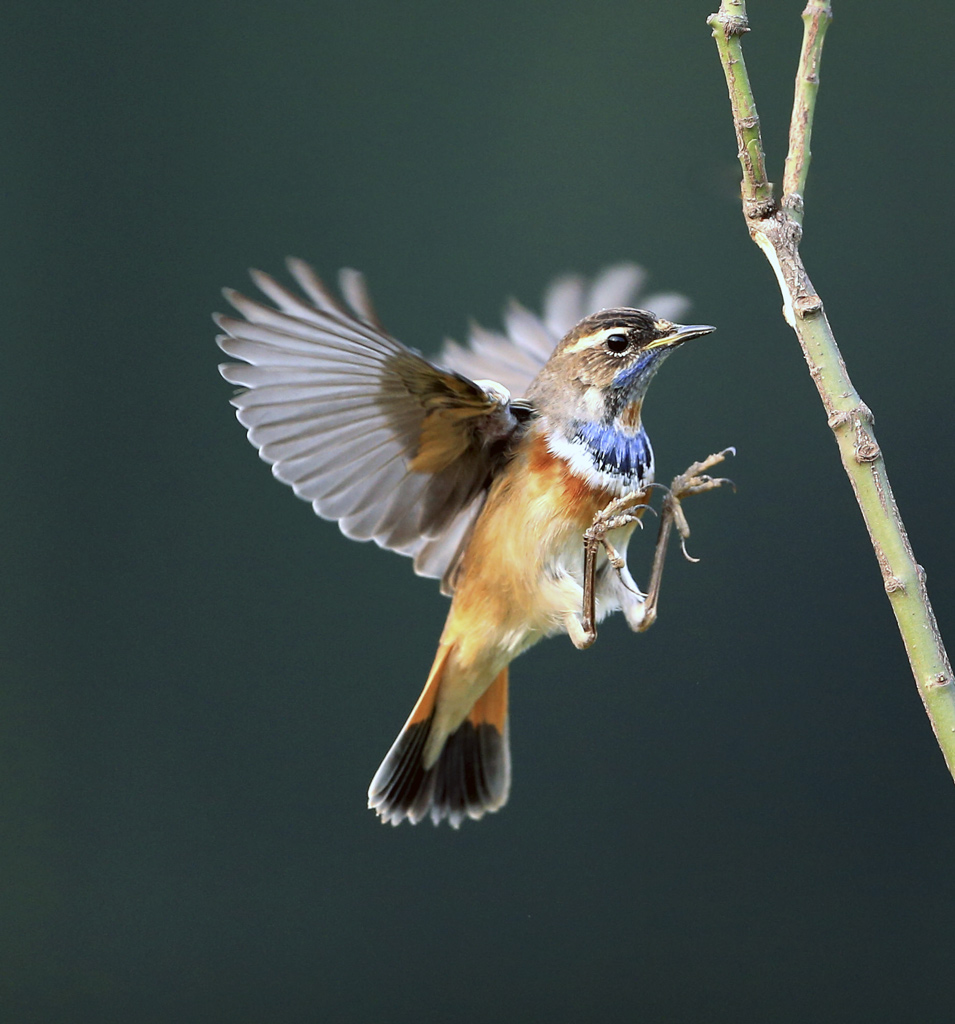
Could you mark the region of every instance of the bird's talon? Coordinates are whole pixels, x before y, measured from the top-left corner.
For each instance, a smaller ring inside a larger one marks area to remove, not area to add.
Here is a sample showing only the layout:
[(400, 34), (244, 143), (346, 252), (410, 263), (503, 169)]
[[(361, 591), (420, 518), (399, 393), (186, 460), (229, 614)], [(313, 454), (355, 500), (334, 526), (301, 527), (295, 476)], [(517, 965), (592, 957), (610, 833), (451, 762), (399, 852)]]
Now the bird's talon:
[(681, 537), (680, 543), (682, 554), (686, 560), (692, 563), (697, 563), (701, 561), (701, 559), (690, 556), (686, 548), (686, 538)]
[(627, 590), (639, 597), (643, 597), (644, 596), (640, 590), (634, 586), (632, 586), (627, 581), (623, 574), (623, 570), (625, 567), (625, 563), (622, 563), (619, 567), (615, 566), (618, 578), (622, 586)]

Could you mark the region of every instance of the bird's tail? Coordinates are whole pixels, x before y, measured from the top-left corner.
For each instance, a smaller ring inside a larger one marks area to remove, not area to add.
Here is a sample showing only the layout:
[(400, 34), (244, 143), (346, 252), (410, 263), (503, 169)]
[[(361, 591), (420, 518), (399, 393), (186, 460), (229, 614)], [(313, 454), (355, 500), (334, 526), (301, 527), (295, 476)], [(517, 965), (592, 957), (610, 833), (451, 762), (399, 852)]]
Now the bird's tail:
[(369, 807), (374, 808), (383, 821), (396, 825), (406, 819), (415, 824), (429, 814), (436, 825), (444, 818), (456, 829), (466, 817), (479, 820), (486, 812), (498, 810), (507, 801), (510, 785), (510, 758), (508, 734), (508, 668), (504, 668), (475, 703), (462, 723), (444, 739), (434, 732), (435, 714), (442, 683), (446, 678), (452, 647), (441, 645), (424, 689), (409, 718), (372, 780), (369, 790)]

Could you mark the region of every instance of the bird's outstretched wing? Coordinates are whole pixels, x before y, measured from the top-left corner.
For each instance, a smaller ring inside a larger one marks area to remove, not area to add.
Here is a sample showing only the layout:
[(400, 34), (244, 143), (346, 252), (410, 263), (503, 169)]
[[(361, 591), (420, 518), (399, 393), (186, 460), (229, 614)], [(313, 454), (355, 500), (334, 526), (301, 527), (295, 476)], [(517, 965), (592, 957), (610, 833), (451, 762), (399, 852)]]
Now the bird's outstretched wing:
[(642, 292), (645, 276), (643, 269), (632, 263), (620, 263), (603, 269), (591, 282), (574, 274), (556, 279), (545, 292), (542, 317), (537, 315), (516, 301), (511, 301), (505, 309), (505, 333), (493, 332), (473, 323), (471, 327), (467, 346), (448, 340), (438, 360), (442, 365), (473, 378), (488, 378), (501, 383), (515, 399), (521, 398), (560, 340), (583, 318), (605, 308), (639, 306), (652, 310), (660, 317), (676, 321), (689, 306), (688, 299), (676, 293), (657, 293), (644, 296)]
[(225, 333), (216, 340), (225, 353), (245, 361), (219, 367), (225, 379), (246, 389), (231, 399), (249, 438), (278, 479), (291, 485), (322, 517), (337, 520), (344, 534), (413, 556), (418, 574), (442, 578), (444, 590), (452, 589), (451, 574), (495, 472), (526, 425), (531, 411), (490, 380), (479, 383), (458, 372), (439, 368), (388, 335), (379, 324), (360, 274), (343, 270), (339, 284), (348, 306), (339, 302), (305, 262), (289, 260), (289, 269), (305, 296), (301, 298), (264, 273), (252, 272), (254, 282), (274, 304), (274, 308), (227, 289), (225, 296), (244, 319), (222, 316), (215, 319)]

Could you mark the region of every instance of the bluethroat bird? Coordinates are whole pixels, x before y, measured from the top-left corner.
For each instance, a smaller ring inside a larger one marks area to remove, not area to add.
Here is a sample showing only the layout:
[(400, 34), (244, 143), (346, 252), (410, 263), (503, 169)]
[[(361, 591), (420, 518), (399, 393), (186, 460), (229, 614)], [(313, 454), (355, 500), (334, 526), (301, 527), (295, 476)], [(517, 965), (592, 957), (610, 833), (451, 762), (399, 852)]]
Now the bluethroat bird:
[(507, 336), (473, 327), (468, 348), (449, 341), (435, 364), (393, 338), (382, 328), (360, 273), (346, 269), (340, 275), (341, 303), (307, 264), (288, 261), (301, 296), (259, 271), (251, 275), (271, 306), (226, 289), (226, 298), (244, 319), (219, 315), (219, 346), (244, 362), (221, 365), (225, 380), (245, 388), (231, 400), (250, 440), (276, 475), (325, 518), (338, 521), (343, 534), (412, 556), (416, 573), (439, 579), (452, 604), (424, 690), (370, 785), (369, 804), (387, 822), (448, 819), (454, 827), (505, 805), (511, 776), (508, 730), (508, 665), (515, 657), (545, 636), (565, 632), (579, 649), (594, 642), (597, 622), (618, 609), (637, 632), (653, 623), (667, 539), (673, 525), (687, 535), (679, 498), (723, 483), (704, 474), (725, 452), (689, 467), (666, 495), (647, 595), (639, 590), (626, 565), (626, 548), (654, 479), (654, 456), (640, 417), (648, 385), (664, 359), (681, 344), (715, 329), (704, 325), (683, 326), (663, 317), (683, 300), (660, 295), (657, 314), (626, 304), (639, 281), (640, 269), (628, 264), (607, 269), (588, 290), (579, 278), (560, 279), (548, 290), (542, 319), (513, 302), (506, 313)]

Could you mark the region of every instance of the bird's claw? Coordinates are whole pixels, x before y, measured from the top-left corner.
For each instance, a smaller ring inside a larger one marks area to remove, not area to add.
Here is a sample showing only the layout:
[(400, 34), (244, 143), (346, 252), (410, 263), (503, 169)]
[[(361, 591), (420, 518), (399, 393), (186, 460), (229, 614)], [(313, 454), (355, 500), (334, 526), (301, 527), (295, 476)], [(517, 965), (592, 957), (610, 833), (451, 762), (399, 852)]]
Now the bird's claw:
[(584, 533), (585, 546), (594, 549), (601, 544), (605, 550), (608, 561), (617, 572), (623, 583), (622, 571), (626, 566), (626, 560), (614, 547), (608, 539), (608, 534), (613, 531), (632, 524), (643, 526), (640, 514), (651, 507), (642, 502), (646, 492), (633, 492), (616, 499), (595, 514), (592, 524)]
[(735, 490), (735, 484), (728, 478), (715, 478), (708, 475), (705, 471), (724, 461), (727, 456), (736, 454), (735, 448), (731, 447), (720, 452), (712, 454), (705, 459), (694, 463), (685, 471), (674, 478), (664, 500), (664, 514), (671, 516), (680, 537), (680, 544), (683, 555), (690, 562), (699, 562), (698, 558), (691, 557), (686, 548), (686, 541), (691, 534), (681, 503), (684, 498), (718, 488), (727, 483)]

